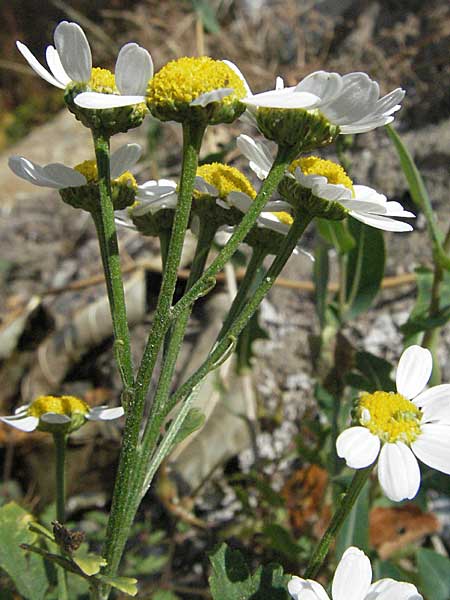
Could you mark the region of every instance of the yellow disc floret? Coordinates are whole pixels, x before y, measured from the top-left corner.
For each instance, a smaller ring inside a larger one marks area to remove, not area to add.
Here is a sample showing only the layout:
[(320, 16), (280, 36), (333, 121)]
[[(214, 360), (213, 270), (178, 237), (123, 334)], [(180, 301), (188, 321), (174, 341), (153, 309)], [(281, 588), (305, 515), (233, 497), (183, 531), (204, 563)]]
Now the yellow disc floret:
[(71, 396), (63, 396), (59, 397), (53, 396), (40, 396), (31, 404), (27, 411), (28, 416), (33, 416), (38, 418), (47, 413), (54, 413), (71, 417), (76, 414), (81, 415), (86, 415), (90, 409), (88, 404), (79, 398)]
[(391, 392), (377, 391), (371, 394), (365, 392), (360, 398), (357, 412), (360, 424), (366, 427), (375, 435), (386, 442), (393, 443), (400, 441), (406, 443), (410, 443), (414, 441), (420, 433), (420, 425), (422, 413), (413, 403), (402, 395), (397, 393)]
[(155, 105), (184, 103), (188, 104), (203, 94), (221, 88), (233, 88), (234, 92), (221, 100), (225, 104), (233, 103), (238, 98), (243, 98), (246, 94), (246, 89), (241, 79), (226, 63), (212, 59), (206, 56), (200, 57), (185, 57), (169, 62), (150, 80), (147, 94), (149, 103)]
[(119, 93), (115, 83), (115, 76), (109, 70), (97, 67), (94, 67), (91, 72), (91, 77), (88, 83), (89, 86), (92, 91), (100, 93), (115, 94)]
[(237, 191), (244, 193), (253, 199), (256, 197), (256, 192), (249, 180), (237, 169), (221, 163), (215, 163), (207, 164), (200, 166), (197, 170), (197, 175), (202, 177), (206, 182), (218, 189), (220, 199), (225, 199), (230, 192)]
[(293, 217), (288, 213), (284, 211), (281, 211), (277, 212), (272, 213), (277, 217), (280, 222), (290, 226), (293, 222)]
[[(98, 180), (98, 175), (97, 164), (95, 160), (87, 160), (82, 163), (74, 167), (75, 170), (82, 174), (86, 177), (87, 183), (96, 183)], [(114, 184), (127, 186), (132, 188), (136, 191), (138, 186), (136, 180), (130, 171), (126, 171), (118, 177), (112, 180)]]
[(304, 175), (319, 175), (327, 178), (328, 183), (336, 185), (340, 184), (345, 186), (353, 192), (353, 183), (345, 171), (342, 166), (332, 161), (319, 158), (315, 156), (310, 156), (308, 157), (300, 158), (292, 162), (289, 168), (290, 172), (294, 172), (297, 167), (300, 168)]
[(87, 160), (75, 166), (74, 169), (86, 177), (87, 183), (94, 183), (98, 181), (98, 174), (97, 165), (95, 160)]

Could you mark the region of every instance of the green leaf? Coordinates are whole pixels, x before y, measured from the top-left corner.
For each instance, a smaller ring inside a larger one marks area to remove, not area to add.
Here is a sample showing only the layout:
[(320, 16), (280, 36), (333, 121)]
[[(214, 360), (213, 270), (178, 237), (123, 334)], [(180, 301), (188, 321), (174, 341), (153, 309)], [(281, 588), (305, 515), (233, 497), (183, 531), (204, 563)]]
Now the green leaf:
[(356, 242), (349, 230), (346, 224), (342, 221), (332, 221), (325, 219), (316, 219), (316, 223), (320, 236), (341, 254), (345, 254), (355, 247)]
[(151, 599), (152, 600), (179, 600), (179, 596), (178, 596), (173, 592), (171, 590), (167, 590), (161, 589), (152, 594)]
[(191, 408), (185, 418), (173, 441), (173, 446), (174, 446), (180, 443), (186, 438), (198, 429), (202, 427), (205, 421), (205, 415), (197, 408)]
[(369, 482), (366, 482), (357, 500), (350, 513), (346, 519), (336, 539), (336, 559), (339, 560), (347, 548), (351, 546), (355, 546), (366, 552), (368, 551), (369, 541), (368, 537), (369, 533)]
[(444, 268), (449, 270), (450, 264), (450, 259), (446, 254), (442, 247), (442, 232), (438, 229), (434, 213), (429, 196), (422, 177), (411, 155), (399, 136), (391, 125), (386, 125), (385, 129), (395, 148), (399, 157), (401, 167), (407, 181), (411, 197), (418, 208), (422, 210), (426, 219), (429, 231), (430, 237), (433, 243), (433, 249), (439, 261)]
[(252, 575), (241, 553), (228, 547), (225, 543), (209, 555), (212, 566), (212, 573), (209, 580), (211, 592), (214, 600), (245, 600), (249, 599), (256, 600), (288, 600), (288, 594), (286, 588), (290, 576), (283, 574), (282, 568), (276, 565), (270, 565), (258, 568), (256, 572)]
[(419, 590), (430, 600), (449, 600), (450, 596), (450, 561), (448, 558), (428, 549), (420, 548), (417, 552), (417, 561), (419, 580)]
[(270, 523), (263, 528), (263, 535), (267, 538), (270, 543), (270, 548), (282, 554), (290, 560), (294, 560), (296, 555), (300, 553), (302, 549), (297, 545), (289, 531), (275, 523)]
[(191, 0), (193, 7), (195, 11), (201, 19), (203, 25), (206, 30), (211, 33), (217, 33), (221, 30), (218, 22), (213, 8), (209, 2), (205, 0)]
[(137, 579), (133, 578), (125, 577), (112, 577), (104, 575), (98, 575), (96, 578), (104, 583), (121, 591), (131, 596), (135, 596), (138, 590), (137, 587)]
[(99, 555), (94, 554), (89, 552), (86, 545), (82, 545), (72, 556), (73, 561), (86, 575), (90, 576), (95, 575), (100, 572), (101, 567), (106, 566), (107, 562), (104, 558)]
[(40, 556), (27, 554), (21, 549), (20, 544), (31, 544), (36, 541), (37, 535), (29, 529), (29, 524), (33, 520), (33, 516), (12, 501), (0, 508), (0, 566), (12, 579), (20, 595), (27, 600), (39, 600), (45, 597), (48, 584), (44, 563)]
[(329, 267), (328, 247), (324, 243), (319, 242), (316, 247), (315, 254), (314, 252), (315, 258), (313, 269), (313, 278), (315, 289), (315, 307), (317, 315), (319, 319), (321, 329), (325, 328), (326, 318), (326, 312), (328, 297)]
[(355, 353), (355, 368), (358, 373), (352, 372), (346, 376), (346, 383), (357, 389), (369, 392), (373, 392), (377, 390), (390, 391), (395, 391), (396, 387), (394, 382), (391, 378), (391, 373), (393, 369), (392, 365), (387, 361), (376, 356), (368, 352), (361, 351)]
[(346, 286), (346, 297), (347, 309), (344, 316), (347, 320), (352, 319), (369, 308), (379, 291), (384, 274), (385, 266), (385, 247), (383, 233), (379, 230), (365, 225), (354, 219), (349, 219), (349, 229), (356, 241), (356, 245), (348, 254), (348, 260)]
[(405, 570), (400, 569), (397, 565), (390, 561), (384, 561), (377, 558), (373, 563), (373, 568), (374, 574), (373, 579), (378, 580), (384, 578), (390, 578), (399, 581), (411, 582), (411, 578)]

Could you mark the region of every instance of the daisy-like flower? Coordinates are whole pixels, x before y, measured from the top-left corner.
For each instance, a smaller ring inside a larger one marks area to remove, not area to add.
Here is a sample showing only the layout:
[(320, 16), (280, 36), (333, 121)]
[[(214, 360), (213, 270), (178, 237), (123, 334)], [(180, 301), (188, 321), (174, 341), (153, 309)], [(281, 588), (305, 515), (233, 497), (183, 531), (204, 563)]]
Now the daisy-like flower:
[(399, 87), (380, 99), (379, 84), (371, 79), (367, 74), (360, 72), (349, 73), (343, 76), (323, 71), (317, 71), (307, 76), (295, 86), (285, 88), (279, 77), (275, 89), (265, 92), (247, 96), (242, 101), (249, 107), (253, 109), (263, 108), (282, 109), (303, 109), (308, 112), (322, 114), (328, 122), (338, 127), (341, 134), (360, 133), (366, 132), (393, 121), (393, 114), (401, 108), (400, 104), (405, 94), (404, 90)]
[(243, 97), (251, 93), (243, 75), (235, 65), (229, 61), (214, 60), (206, 56), (199, 57), (184, 57), (171, 61), (164, 66), (155, 75), (149, 83), (147, 93), (147, 105), (152, 114), (157, 118), (164, 121), (171, 120), (182, 122), (192, 119), (204, 121), (210, 124), (229, 123), (233, 121), (243, 113), (245, 108), (241, 101)]
[(109, 408), (105, 406), (90, 407), (85, 401), (73, 396), (40, 396), (30, 404), (24, 405), (18, 408), (13, 415), (0, 417), (0, 421), (8, 425), (25, 432), (30, 432), (38, 429), (42, 431), (53, 432), (60, 430), (70, 433), (83, 425), (86, 420), (93, 421), (107, 421), (119, 418), (124, 415), (124, 409), (120, 407)]
[[(31, 67), (37, 74), (49, 83), (61, 89), (65, 89), (70, 85), (84, 84), (82, 91), (86, 91), (81, 102), (76, 98), (75, 103), (88, 108), (98, 108), (98, 92), (101, 92), (102, 107), (115, 108), (145, 102), (145, 93), (147, 85), (153, 74), (153, 66), (150, 54), (136, 43), (129, 43), (123, 46), (118, 55), (115, 68), (115, 76), (105, 69), (97, 68), (92, 68), (92, 59), (91, 50), (85, 34), (79, 25), (73, 22), (61, 21), (54, 31), (54, 46), (48, 46), (46, 50), (46, 58), (48, 69), (42, 66), (24, 43), (17, 41), (17, 47)], [(108, 102), (103, 98), (108, 95)]]
[[(14, 155), (9, 158), (8, 165), (15, 175), (37, 186), (57, 189), (61, 189), (69, 187), (79, 187), (87, 184), (90, 177), (82, 173), (81, 165), (74, 168), (65, 165), (61, 163), (52, 163), (42, 166), (22, 156)], [(133, 167), (139, 159), (142, 153), (141, 145), (135, 144), (125, 144), (111, 154), (110, 163), (110, 173), (113, 180), (118, 178)]]
[[(372, 583), (372, 570), (369, 558), (362, 551), (355, 547), (349, 547), (343, 555), (337, 567), (333, 578), (331, 596), (332, 600), (424, 600), (414, 585), (406, 582), (400, 582), (387, 578)], [(295, 600), (331, 600), (321, 584), (313, 580), (306, 580), (294, 575), (288, 584), (288, 591)]]
[[(17, 176), (37, 186), (53, 188), (59, 190), (63, 200), (75, 207), (89, 210), (98, 206), (98, 188), (97, 184), (98, 176), (96, 162), (92, 160), (85, 161), (73, 168), (60, 163), (53, 163), (42, 166), (22, 156), (14, 155), (9, 158), (9, 167)], [(112, 192), (115, 209), (122, 209), (133, 203), (140, 188), (130, 171), (138, 161), (142, 153), (141, 147), (137, 144), (125, 144), (111, 154), (110, 163), (110, 172), (112, 184)]]
[(397, 393), (378, 391), (371, 393), (363, 393), (359, 399), (355, 414), (356, 424), (345, 430), (339, 435), (336, 445), (338, 455), (345, 460), (349, 467), (359, 469), (370, 466), (378, 459), (378, 478), (383, 491), (387, 497), (394, 501), (414, 498), (419, 490), (421, 478), (418, 459), (430, 467), (450, 475), (450, 384), (442, 384), (423, 391), (432, 373), (432, 356), (428, 349), (415, 345), (406, 349), (400, 359), (397, 370), (396, 381)]
[[(414, 218), (414, 214), (403, 209), (399, 202), (388, 201), (386, 197), (368, 186), (354, 184), (341, 166), (331, 161), (309, 156), (293, 161), (286, 176), (279, 186), (280, 193), (289, 200), (305, 204), (306, 210), (321, 211), (318, 215), (327, 218), (333, 218), (330, 213), (333, 209), (339, 219), (347, 214), (370, 226), (388, 231), (400, 232), (411, 231), (413, 226), (394, 218)], [(267, 176), (273, 162), (274, 144), (253, 140), (250, 136), (240, 135), (237, 141), (239, 149), (248, 158), (250, 167), (261, 180)]]

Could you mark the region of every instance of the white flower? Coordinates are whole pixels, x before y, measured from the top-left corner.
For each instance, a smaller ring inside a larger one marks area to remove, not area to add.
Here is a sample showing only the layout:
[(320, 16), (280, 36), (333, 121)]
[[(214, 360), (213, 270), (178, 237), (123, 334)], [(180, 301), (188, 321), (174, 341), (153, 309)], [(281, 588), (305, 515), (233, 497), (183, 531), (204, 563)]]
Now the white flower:
[[(46, 187), (57, 189), (63, 189), (69, 187), (77, 187), (85, 185), (87, 181), (86, 177), (77, 170), (60, 163), (53, 163), (42, 166), (22, 156), (14, 155), (9, 158), (8, 164), (11, 170), (19, 177), (37, 186)], [(138, 144), (132, 144), (124, 145), (111, 154), (110, 165), (110, 169), (111, 179), (116, 179), (125, 172), (131, 169), (137, 162), (141, 156), (142, 150)]]
[(318, 110), (325, 116), (330, 123), (339, 126), (340, 133), (345, 134), (366, 132), (393, 121), (393, 113), (401, 108), (400, 103), (406, 93), (399, 87), (380, 99), (379, 84), (371, 79), (366, 73), (356, 72), (342, 76), (336, 73), (330, 73), (323, 71), (318, 71), (309, 75), (295, 86), (283, 88), (279, 79), (274, 90), (248, 96), (242, 101), (250, 107), (267, 107), (274, 108)]
[(349, 467), (357, 469), (368, 467), (378, 459), (378, 479), (385, 494), (394, 501), (414, 498), (419, 489), (421, 477), (417, 458), (430, 467), (450, 475), (450, 384), (442, 384), (423, 391), (431, 375), (432, 369), (432, 355), (427, 349), (414, 345), (405, 350), (399, 361), (396, 377), (397, 393), (378, 391), (371, 394), (362, 394), (358, 403), (357, 415), (359, 424), (343, 431), (338, 438), (336, 445), (338, 455), (345, 460)]
[(153, 214), (161, 209), (175, 209), (178, 201), (177, 188), (176, 182), (167, 179), (151, 180), (139, 186), (136, 194), (136, 198), (140, 203), (132, 209), (135, 216), (141, 216), (148, 213)]
[[(345, 185), (330, 183), (325, 175), (317, 174), (304, 174), (300, 166), (297, 166), (292, 174), (288, 172), (287, 177), (293, 177), (302, 187), (310, 189), (313, 195), (322, 199), (337, 202), (348, 211), (349, 215), (370, 226), (388, 231), (401, 232), (410, 231), (414, 228), (409, 224), (401, 221), (397, 221), (392, 217), (414, 218), (414, 214), (403, 209), (400, 203), (387, 200), (385, 196), (368, 186), (352, 184), (351, 189)], [(257, 141), (246, 135), (242, 134), (237, 138), (237, 144), (239, 148), (249, 161), (249, 166), (260, 179), (265, 179), (273, 163), (275, 144), (264, 141)], [(323, 165), (333, 168), (336, 173), (341, 172), (346, 178), (346, 182), (352, 183), (341, 168), (330, 161), (317, 160), (318, 172)]]
[[(423, 600), (415, 586), (409, 583), (401, 582), (386, 578), (372, 584), (372, 569), (369, 559), (362, 551), (355, 547), (349, 547), (343, 555), (336, 569), (332, 584), (332, 591), (331, 596), (332, 600)], [(295, 600), (329, 600), (329, 596), (321, 584), (313, 580), (306, 580), (294, 575), (288, 584), (288, 591)]]
[[(67, 85), (73, 82), (78, 83), (90, 83), (92, 71), (92, 56), (88, 41), (83, 31), (79, 25), (72, 22), (62, 21), (56, 28), (54, 34), (54, 46), (48, 46), (46, 50), (46, 59), (49, 70), (43, 67), (27, 47), (19, 41), (16, 42), (18, 49), (36, 73), (49, 83), (61, 89), (65, 89)], [(122, 47), (118, 55), (115, 68), (115, 84), (120, 95), (114, 94), (99, 94), (109, 98), (109, 107), (117, 107), (144, 102), (146, 87), (153, 74), (153, 66), (150, 54), (145, 49), (134, 43), (128, 43)], [(96, 108), (97, 92), (87, 92), (77, 96), (76, 103), (83, 107)]]
[(30, 432), (37, 429), (48, 430), (53, 426), (68, 426), (70, 430), (78, 429), (86, 420), (95, 421), (107, 421), (119, 418), (124, 415), (124, 409), (120, 407), (97, 406), (92, 408), (84, 401), (72, 396), (63, 396), (59, 397), (49, 396), (40, 396), (30, 404), (24, 405), (18, 408), (13, 415), (0, 417), (0, 421), (24, 432)]

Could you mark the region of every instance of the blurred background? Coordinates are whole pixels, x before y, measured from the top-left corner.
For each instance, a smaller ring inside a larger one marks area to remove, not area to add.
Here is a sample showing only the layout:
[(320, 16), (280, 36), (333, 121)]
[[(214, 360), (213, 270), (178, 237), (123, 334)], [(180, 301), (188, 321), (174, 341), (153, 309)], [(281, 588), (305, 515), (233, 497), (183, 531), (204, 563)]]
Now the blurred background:
[[(321, 69), (343, 73), (362, 70), (379, 82), (383, 94), (400, 85), (408, 92), (395, 122), (425, 178), (438, 218), (448, 219), (448, 177), (450, 125), (450, 5), (442, 0), (302, 0), (164, 0), (53, 1), (11, 0), (0, 5), (0, 301), (0, 413), (6, 414), (40, 394), (77, 394), (92, 404), (117, 403), (120, 384), (114, 366), (108, 312), (95, 234), (88, 216), (63, 204), (55, 191), (35, 187), (13, 176), (6, 165), (9, 154), (21, 154), (42, 163), (58, 161), (72, 166), (93, 156), (88, 132), (64, 108), (62, 93), (35, 75), (15, 48), (15, 40), (23, 41), (41, 62), (59, 20), (77, 21), (83, 28), (91, 44), (94, 64), (113, 69), (119, 47), (132, 40), (150, 50), (156, 71), (169, 60), (185, 55), (207, 55), (237, 63), (256, 93), (272, 87), (278, 74), (291, 86), (310, 72)], [(252, 340), (250, 368), (238, 377), (233, 369), (223, 370), (203, 393), (208, 403), (208, 425), (165, 466), (151, 495), (143, 503), (126, 558), (125, 573), (143, 578), (142, 599), (164, 593), (166, 599), (205, 597), (208, 568), (204, 552), (225, 538), (242, 547), (254, 561), (281, 560), (288, 571), (297, 572), (329, 517), (329, 504), (324, 500), (328, 477), (319, 460), (305, 460), (305, 451), (319, 452), (322, 443), (314, 391), (315, 374), (310, 341), (318, 331), (312, 299), (311, 265), (305, 258), (293, 257), (287, 266), (282, 281), (263, 304)], [(343, 332), (342, 348), (360, 348), (394, 361), (398, 358), (402, 340), (399, 328), (414, 304), (413, 269), (431, 257), (423, 219), (419, 213), (413, 233), (388, 239), (388, 274), (395, 284), (383, 292), (372, 312), (361, 316)], [(69, 515), (99, 548), (107, 512), (120, 438), (119, 426), (89, 424), (72, 437), (69, 458)], [(15, 498), (49, 522), (53, 511), (52, 448), (45, 434), (22, 434), (0, 425), (0, 504)], [(343, 162), (356, 182), (370, 185), (415, 211), (395, 154), (383, 129), (343, 140), (326, 154)], [(156, 241), (124, 230), (120, 234), (136, 362), (142, 353), (160, 280), (159, 250)], [(145, 153), (135, 172), (138, 180), (179, 176), (181, 132), (178, 126), (148, 118), (142, 127), (112, 141), (114, 147), (131, 140), (141, 143)], [(195, 310), (177, 376), (182, 380), (212, 343), (230, 301), (225, 280)], [(379, 551), (392, 538), (398, 544), (383, 557), (445, 527), (436, 516), (412, 510), (373, 516), (370, 544)], [(202, 161), (216, 160), (247, 168), (235, 147), (235, 137), (246, 128), (239, 123), (209, 129), (202, 152)], [(450, 335), (444, 330), (441, 357), (444, 380), (449, 380)], [(182, 263), (186, 269), (193, 254), (189, 239)], [(234, 264), (237, 275), (246, 250)], [(315, 240), (312, 232), (305, 242), (312, 249)], [(402, 521), (402, 534), (393, 525)]]

